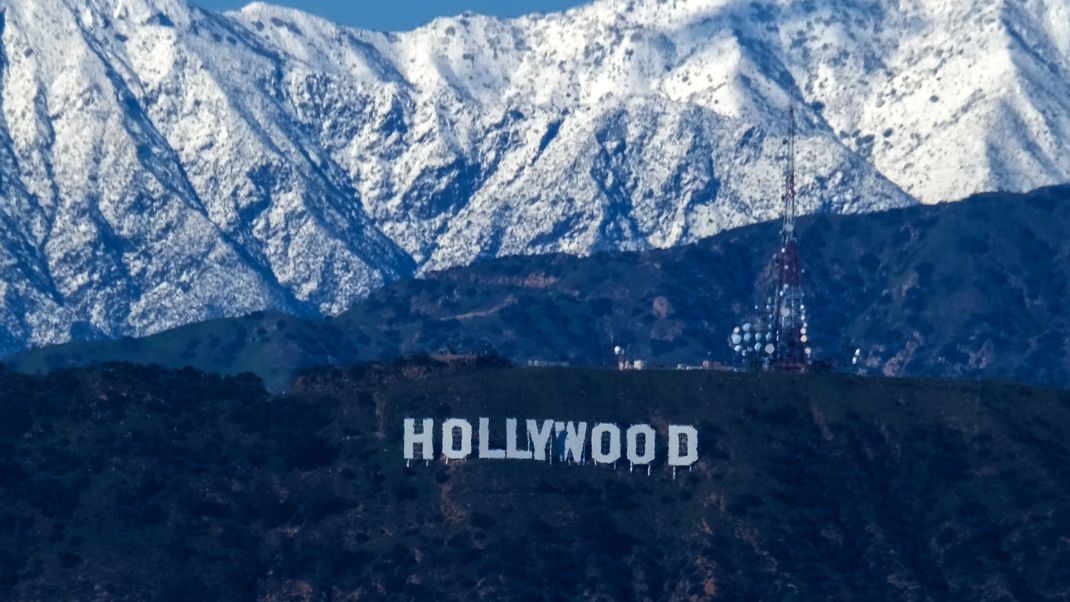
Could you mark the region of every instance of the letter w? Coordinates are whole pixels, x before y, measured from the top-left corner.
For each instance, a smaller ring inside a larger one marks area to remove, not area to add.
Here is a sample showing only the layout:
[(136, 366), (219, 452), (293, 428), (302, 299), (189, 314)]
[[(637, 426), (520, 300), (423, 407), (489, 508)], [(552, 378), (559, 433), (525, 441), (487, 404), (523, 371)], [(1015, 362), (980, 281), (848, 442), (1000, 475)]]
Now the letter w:
[(571, 457), (572, 460), (579, 463), (583, 463), (585, 443), (587, 432), (587, 423), (583, 422), (575, 423), (569, 420), (567, 423), (563, 422), (555, 422), (555, 427), (556, 439), (559, 445), (561, 452), (560, 458), (562, 462), (566, 462)]

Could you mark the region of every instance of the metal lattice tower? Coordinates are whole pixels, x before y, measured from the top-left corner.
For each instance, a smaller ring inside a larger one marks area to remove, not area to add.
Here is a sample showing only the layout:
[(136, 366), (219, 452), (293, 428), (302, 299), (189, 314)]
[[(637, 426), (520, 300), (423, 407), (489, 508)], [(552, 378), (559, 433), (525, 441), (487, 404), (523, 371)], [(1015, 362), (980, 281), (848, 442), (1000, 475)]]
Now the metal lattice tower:
[(782, 196), (782, 222), (777, 252), (773, 255), (775, 275), (769, 289), (765, 314), (734, 328), (728, 343), (743, 365), (751, 369), (767, 369), (787, 371), (804, 371), (809, 367), (810, 351), (808, 345), (807, 320), (799, 244), (796, 237), (797, 205), (795, 171), (795, 152), (796, 124), (794, 107), (790, 111), (790, 132), (786, 142), (786, 159), (784, 169), (784, 190)]
[(797, 208), (795, 170), (795, 150), (796, 124), (794, 107), (790, 111), (790, 132), (787, 143), (784, 173), (783, 211), (780, 244), (776, 257), (776, 288), (771, 299), (768, 318), (775, 343), (772, 366), (779, 370), (802, 371), (807, 367), (809, 356), (806, 311), (802, 282), (803, 277), (799, 247), (796, 235), (796, 222)]

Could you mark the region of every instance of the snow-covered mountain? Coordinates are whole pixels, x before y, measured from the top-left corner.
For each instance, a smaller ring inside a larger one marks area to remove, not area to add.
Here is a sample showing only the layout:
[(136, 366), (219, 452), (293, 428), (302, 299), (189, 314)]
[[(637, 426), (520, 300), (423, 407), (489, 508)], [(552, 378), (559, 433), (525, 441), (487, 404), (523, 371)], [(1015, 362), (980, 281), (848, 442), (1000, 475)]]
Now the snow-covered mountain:
[(788, 106), (800, 106), (801, 195), (806, 211), (856, 212), (961, 197), (983, 189), (1024, 190), (1070, 178), (1070, 0), (859, 0), (603, 0), (563, 13), (502, 20), (473, 15), (438, 20), (413, 32), (389, 34), (348, 29), (293, 10), (258, 4), (222, 16), (179, 0), (2, 0), (0, 170), (0, 352), (81, 336), (142, 334), (196, 320), (269, 308), (309, 314), (337, 312), (386, 281), (487, 256), (562, 251), (571, 253), (672, 246), (776, 215), (779, 164)]

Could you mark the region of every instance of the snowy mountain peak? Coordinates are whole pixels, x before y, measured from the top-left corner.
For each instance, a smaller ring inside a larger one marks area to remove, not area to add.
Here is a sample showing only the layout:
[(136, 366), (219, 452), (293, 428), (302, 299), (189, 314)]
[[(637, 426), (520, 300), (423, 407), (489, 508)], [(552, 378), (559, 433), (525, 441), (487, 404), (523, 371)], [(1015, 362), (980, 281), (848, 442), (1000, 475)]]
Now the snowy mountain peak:
[(0, 140), (0, 352), (82, 336), (141, 334), (196, 320), (269, 308), (312, 314), (337, 312), (388, 280), (498, 255), (650, 248), (683, 244), (728, 228), (775, 217), (788, 106), (800, 108), (800, 193), (806, 211), (856, 212), (960, 197), (985, 189), (1021, 190), (1070, 179), (1066, 148), (1070, 137), (1070, 23), (1067, 0), (1032, 0), (1026, 3), (851, 0), (735, 2), (726, 1), (603, 0), (560, 13), (504, 20), (470, 14), (437, 20), (412, 32), (384, 33), (349, 29), (294, 10), (258, 3), (222, 16), (176, 0), (0, 0), (4, 16)]

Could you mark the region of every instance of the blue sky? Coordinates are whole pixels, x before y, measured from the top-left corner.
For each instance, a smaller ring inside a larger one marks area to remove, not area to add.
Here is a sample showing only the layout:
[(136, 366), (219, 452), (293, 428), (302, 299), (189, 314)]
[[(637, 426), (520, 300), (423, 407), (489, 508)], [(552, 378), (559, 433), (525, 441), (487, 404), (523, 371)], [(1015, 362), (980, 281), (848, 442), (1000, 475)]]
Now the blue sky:
[[(439, 16), (457, 15), (468, 10), (480, 13), (508, 17), (534, 12), (552, 12), (584, 3), (580, 0), (269, 0), (270, 3), (289, 6), (325, 17), (334, 21), (361, 28), (392, 31), (412, 29)], [(194, 3), (206, 8), (222, 11), (240, 8), (252, 0), (193, 0)]]

